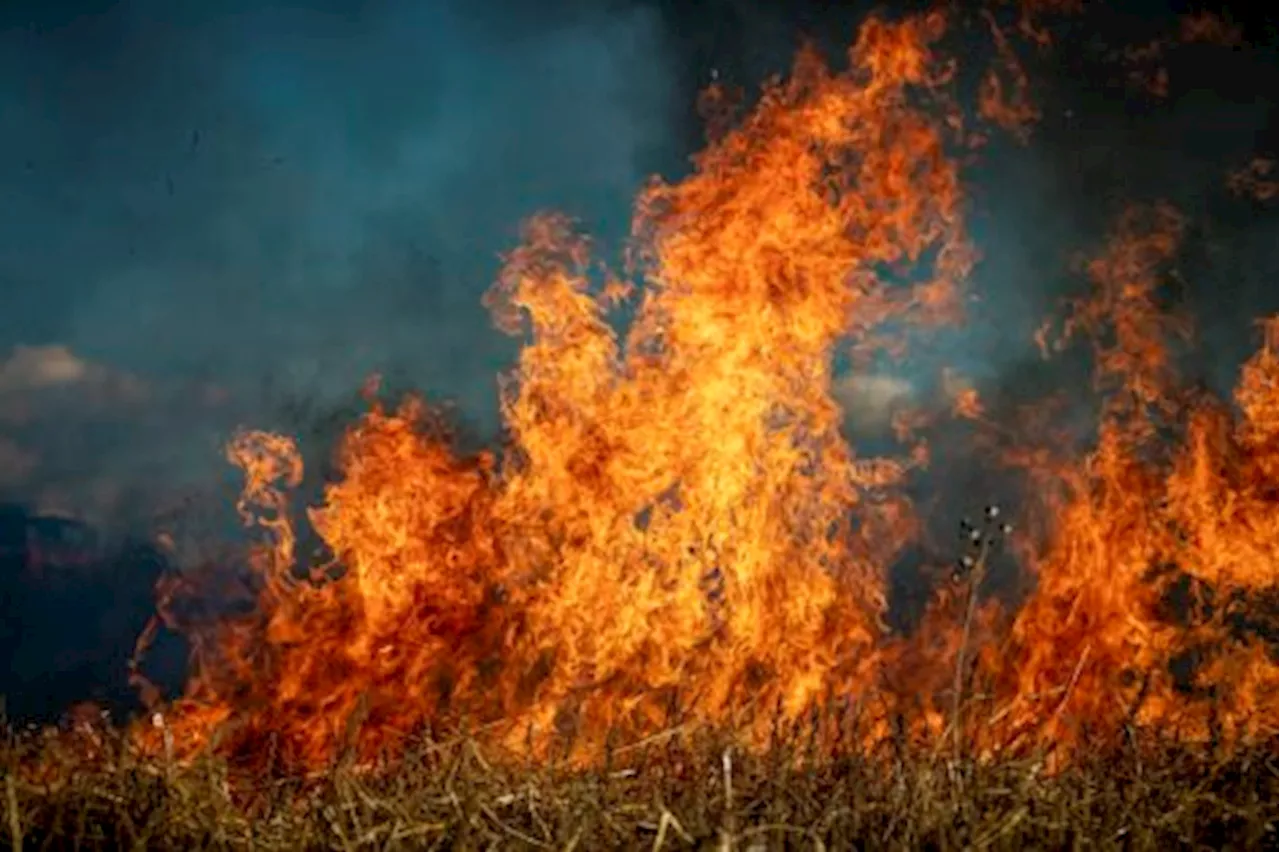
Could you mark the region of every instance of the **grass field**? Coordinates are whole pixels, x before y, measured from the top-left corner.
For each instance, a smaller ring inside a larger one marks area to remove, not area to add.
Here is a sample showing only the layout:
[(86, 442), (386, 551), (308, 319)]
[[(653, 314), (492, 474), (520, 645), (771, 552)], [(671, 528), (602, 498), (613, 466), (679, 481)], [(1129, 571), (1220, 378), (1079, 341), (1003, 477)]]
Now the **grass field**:
[(1091, 756), (1053, 774), (1034, 756), (982, 763), (897, 747), (878, 756), (822, 757), (802, 733), (764, 753), (747, 753), (722, 732), (677, 730), (616, 751), (595, 769), (494, 760), (471, 738), (416, 743), (396, 770), (360, 771), (341, 765), (314, 777), (241, 778), (223, 761), (207, 760), (182, 767), (133, 757), (116, 734), (71, 735), (11, 734), (3, 759), (4, 838), (13, 848), (32, 849), (645, 849), (936, 849), (981, 848), (1265, 849), (1277, 847), (1277, 751), (1272, 741), (1225, 750), (1158, 742), (1129, 745), (1122, 753)]
[[(1083, 129), (1104, 140), (1114, 98), (1124, 109), (1115, 139), (1172, 139), (1128, 121), (1156, 109), (1148, 97), (1130, 100), (1137, 54), (1159, 64), (1160, 100), (1202, 91), (1176, 66), (1171, 90), (1164, 55), (1181, 42), (1243, 47), (1227, 23), (1198, 17), (1135, 50), (1107, 44), (1106, 71), (1062, 54), (1048, 60), (1071, 84), (1044, 88), (1045, 117), (1013, 43), (1043, 52), (1053, 40), (1031, 17), (1087, 4), (1021, 2), (1006, 24), (939, 3), (916, 15), (869, 16), (849, 46), (847, 69), (827, 69), (820, 49), (801, 51), (791, 76), (766, 83), (754, 108), (717, 82), (697, 102), (711, 133), (686, 175), (642, 185), (616, 278), (575, 220), (551, 212), (530, 217), (482, 300), (497, 327), (521, 344), (501, 383), (494, 442), (458, 441), (447, 409), (366, 381), (351, 421), (255, 410), (256, 389), (230, 407), (275, 430), (239, 428), (223, 449), (244, 478), (236, 508), (247, 534), (226, 538), (227, 514), (154, 517), (154, 595), (133, 595), (142, 630), (126, 669), (123, 644), (99, 643), (156, 720), (127, 732), (80, 705), (61, 728), (9, 730), (0, 718), (0, 836), (12, 849), (418, 850), (1274, 849), (1280, 844), (1275, 593), (1280, 534), (1280, 322), (1270, 301), (1221, 312), (1190, 286), (1201, 275), (1219, 302), (1253, 259), (1251, 236), (1237, 264), (1217, 265), (1250, 230), (1208, 189), (1230, 168), (1258, 185), (1229, 190), (1270, 206), (1278, 195), (1274, 151), (1263, 148), (1240, 173), (1244, 147), (1174, 156), (1168, 176), (1078, 153)], [(67, 608), (24, 509), (8, 525), (16, 593), (0, 593), (18, 649), (51, 648), (51, 665), (25, 664), (32, 684), (47, 670), (80, 675), (94, 655), (70, 654), (70, 629), (101, 601), (122, 626), (126, 561), (76, 589), (87, 605)], [(140, 666), (161, 631), (182, 635), (190, 649), (182, 700), (167, 704)], [(1244, 310), (1259, 317), (1258, 344), (1231, 393), (1214, 387), (1230, 351), (1216, 340)], [(970, 167), (998, 131), (1026, 144), (1040, 125), (1049, 144), (1024, 162), (998, 144), (988, 166)], [(901, 390), (899, 404), (840, 392), (882, 374)], [(1053, 213), (1024, 231), (1002, 229), (1036, 207)], [(24, 686), (22, 698), (63, 707), (49, 688)], [(1072, 23), (1063, 44), (1104, 45)], [(1071, 247), (1071, 277), (1049, 265)], [(776, 705), (778, 724), (744, 718)], [(186, 469), (158, 495), (188, 488)], [(1009, 174), (1035, 195), (1005, 192)], [(895, 605), (907, 587), (923, 607)], [(111, 501), (146, 503), (126, 487)], [(838, 718), (813, 708), (847, 701)], [(479, 730), (462, 717), (504, 721)]]

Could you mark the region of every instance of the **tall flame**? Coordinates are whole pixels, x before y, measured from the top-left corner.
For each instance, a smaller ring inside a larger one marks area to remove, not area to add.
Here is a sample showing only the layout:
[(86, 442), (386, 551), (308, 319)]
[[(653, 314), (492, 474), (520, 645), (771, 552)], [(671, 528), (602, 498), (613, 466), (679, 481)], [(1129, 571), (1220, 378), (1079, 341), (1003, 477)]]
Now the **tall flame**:
[[(1083, 743), (1086, 729), (1177, 723), (1193, 735), (1254, 735), (1275, 728), (1275, 654), (1237, 629), (1236, 608), (1278, 579), (1276, 318), (1241, 378), (1236, 410), (1181, 385), (1173, 357), (1189, 326), (1157, 305), (1158, 271), (1176, 254), (1183, 220), (1171, 207), (1136, 208), (1122, 217), (1110, 247), (1087, 267), (1091, 293), (1071, 306), (1059, 342), (1090, 341), (1102, 405), (1094, 446), (1081, 458), (1026, 443), (1003, 461), (1026, 472), (1037, 500), (1015, 553), (1038, 585), (1016, 614), (942, 588), (921, 628), (906, 640), (886, 635), (886, 569), (919, 533), (918, 517), (902, 486), (921, 457), (860, 458), (843, 438), (830, 367), (839, 345), (861, 354), (902, 345), (901, 330), (958, 320), (962, 284), (976, 257), (964, 231), (959, 167), (951, 153), (970, 146), (951, 95), (952, 67), (936, 51), (947, 21), (937, 13), (896, 22), (868, 19), (837, 74), (808, 50), (737, 125), (720, 129), (684, 181), (651, 184), (637, 201), (629, 278), (593, 268), (589, 243), (561, 216), (535, 217), (486, 300), (500, 328), (526, 341), (501, 397), (509, 444), (499, 453), (457, 454), (445, 423), (413, 398), (392, 411), (374, 404), (338, 448), (338, 476), (306, 516), (333, 558), (300, 574), (291, 493), (304, 479), (299, 449), (287, 437), (246, 431), (228, 449), (247, 479), (240, 510), (262, 535), (249, 561), (256, 585), (254, 613), (191, 627), (197, 650), (187, 697), (166, 711), (165, 731), (184, 752), (211, 745), (256, 762), (269, 752), (291, 766), (321, 766), (350, 751), (366, 758), (396, 748), (423, 726), (483, 726), (494, 742), (539, 753), (563, 746), (588, 759), (613, 735), (643, 735), (675, 721), (732, 725), (759, 742), (776, 721), (795, 722), (834, 696), (870, 707), (867, 741), (887, 735), (894, 716), (928, 737), (951, 733), (989, 749)], [(989, 716), (959, 712), (970, 658), (994, 703)], [(1173, 676), (1178, 655), (1229, 639), (1185, 684)], [(1168, 600), (1181, 578), (1216, 602), (1169, 616)], [(984, 405), (969, 387), (956, 392), (955, 413), (984, 427)], [(997, 109), (988, 83), (986, 117), (1020, 127), (1034, 114)], [(609, 312), (635, 294), (634, 318), (619, 337)]]

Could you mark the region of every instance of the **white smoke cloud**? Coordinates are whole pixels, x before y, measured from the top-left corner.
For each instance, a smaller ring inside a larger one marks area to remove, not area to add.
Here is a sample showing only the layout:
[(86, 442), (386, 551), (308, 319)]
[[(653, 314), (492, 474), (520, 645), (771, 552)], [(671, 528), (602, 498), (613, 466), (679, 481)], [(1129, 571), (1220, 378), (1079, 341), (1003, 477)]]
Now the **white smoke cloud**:
[(880, 434), (888, 431), (895, 413), (914, 404), (916, 400), (916, 392), (913, 384), (902, 378), (886, 374), (873, 374), (851, 373), (835, 381), (832, 391), (835, 398), (847, 412), (847, 423), (852, 432), (859, 434)]
[(88, 359), (63, 343), (37, 346), (17, 345), (0, 359), (0, 501), (20, 502), (39, 514), (76, 518), (98, 525), (131, 524), (164, 504), (169, 493), (202, 476), (208, 481), (220, 463), (215, 435), (231, 427), (226, 397), (206, 383), (148, 381), (120, 368)]

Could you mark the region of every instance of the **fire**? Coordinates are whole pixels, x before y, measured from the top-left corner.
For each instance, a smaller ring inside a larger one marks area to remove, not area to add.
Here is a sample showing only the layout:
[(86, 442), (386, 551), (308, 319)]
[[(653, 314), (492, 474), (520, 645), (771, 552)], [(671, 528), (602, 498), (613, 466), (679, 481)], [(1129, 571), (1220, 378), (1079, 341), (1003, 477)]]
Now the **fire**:
[(1170, 74), (1164, 63), (1167, 57), (1179, 47), (1197, 45), (1235, 49), (1245, 42), (1243, 29), (1211, 12), (1201, 11), (1180, 16), (1178, 31), (1143, 43), (1126, 46), (1116, 54), (1127, 67), (1127, 83), (1136, 90), (1141, 91), (1153, 98), (1164, 99), (1170, 97)]
[[(1088, 336), (1094, 350), (1095, 384), (1105, 399), (1094, 449), (1081, 461), (1070, 460), (1036, 472), (1051, 479), (1040, 515), (1056, 519), (1043, 545), (1025, 557), (1038, 578), (1036, 591), (1014, 620), (1006, 648), (987, 662), (991, 675), (1019, 709), (1013, 716), (1039, 726), (1034, 737), (1064, 747), (1083, 744), (1086, 728), (1094, 740), (1136, 722), (1207, 738), (1210, 714), (1222, 714), (1216, 721), (1255, 735), (1275, 729), (1277, 663), (1258, 637), (1233, 637), (1227, 620), (1242, 601), (1231, 596), (1275, 587), (1280, 561), (1274, 426), (1268, 419), (1276, 404), (1274, 317), (1263, 347), (1244, 369), (1237, 396), (1242, 416), (1234, 421), (1228, 406), (1185, 389), (1176, 378), (1172, 344), (1190, 331), (1185, 321), (1156, 306), (1157, 272), (1173, 258), (1184, 223), (1167, 205), (1126, 212), (1107, 251), (1087, 266), (1092, 293), (1072, 306), (1063, 334)], [(1175, 658), (1197, 646), (1215, 649), (1222, 657), (1219, 673), (1199, 675), (1245, 703), (1216, 705), (1191, 685), (1176, 685), (1172, 668)], [(1175, 582), (1190, 579), (1198, 594), (1219, 597), (1211, 614), (1180, 625), (1164, 611)]]
[[(184, 624), (169, 604), (191, 589), (171, 588), (161, 614), (193, 636), (196, 648), (188, 694), (136, 737), (186, 755), (211, 746), (248, 761), (320, 768), (345, 755), (392, 754), (423, 727), (482, 729), (490, 743), (543, 755), (557, 748), (591, 760), (612, 736), (642, 736), (675, 724), (730, 724), (760, 743), (774, 722), (795, 723), (834, 698), (868, 708), (867, 746), (903, 722), (923, 737), (952, 736), (993, 750), (1051, 743), (1069, 752), (1090, 728), (1178, 724), (1194, 734), (1258, 735), (1275, 726), (1276, 661), (1257, 640), (1232, 633), (1233, 606), (1277, 584), (1276, 319), (1241, 378), (1235, 408), (1184, 389), (1173, 366), (1187, 324), (1156, 305), (1157, 271), (1175, 255), (1183, 222), (1169, 206), (1135, 209), (1120, 220), (1112, 245), (1087, 267), (1091, 293), (1071, 306), (1059, 342), (1091, 341), (1102, 408), (1094, 443), (1082, 457), (1025, 444), (1002, 460), (1024, 471), (1036, 497), (1011, 546), (1037, 587), (1015, 614), (945, 584), (916, 634), (890, 639), (884, 625), (887, 568), (920, 533), (920, 519), (903, 486), (928, 454), (862, 458), (845, 440), (830, 367), (840, 345), (860, 356), (902, 348), (901, 331), (958, 321), (964, 281), (977, 256), (967, 238), (958, 153), (971, 146), (953, 98), (953, 68), (938, 48), (947, 20), (940, 15), (865, 22), (840, 73), (803, 51), (788, 80), (771, 83), (752, 112), (714, 137), (684, 181), (649, 185), (635, 205), (633, 265), (625, 278), (593, 265), (589, 241), (560, 216), (535, 217), (486, 300), (499, 328), (526, 341), (501, 397), (509, 443), (499, 452), (459, 455), (445, 423), (418, 400), (370, 408), (338, 447), (338, 475), (305, 518), (327, 547), (329, 562), (300, 561), (293, 491), (304, 481), (304, 459), (288, 437), (245, 431), (227, 449), (246, 479), (240, 509), (262, 542), (250, 555), (254, 613)], [(1211, 613), (1182, 625), (1163, 611), (1178, 577), (1218, 596)], [(1229, 639), (1186, 685), (1170, 671), (1179, 653)], [(954, 388), (953, 415), (987, 429), (986, 409), (973, 387)], [(1022, 128), (1035, 110), (999, 111), (988, 84), (983, 115)], [(973, 683), (994, 697), (989, 717), (962, 709)], [(633, 299), (636, 313), (625, 334), (616, 333), (609, 311)], [(979, 570), (992, 556), (979, 529)]]
[(1229, 171), (1227, 178), (1227, 183), (1233, 193), (1241, 196), (1250, 197), (1260, 201), (1268, 201), (1277, 197), (1279, 187), (1276, 178), (1276, 162), (1272, 158), (1256, 157), (1246, 167)]

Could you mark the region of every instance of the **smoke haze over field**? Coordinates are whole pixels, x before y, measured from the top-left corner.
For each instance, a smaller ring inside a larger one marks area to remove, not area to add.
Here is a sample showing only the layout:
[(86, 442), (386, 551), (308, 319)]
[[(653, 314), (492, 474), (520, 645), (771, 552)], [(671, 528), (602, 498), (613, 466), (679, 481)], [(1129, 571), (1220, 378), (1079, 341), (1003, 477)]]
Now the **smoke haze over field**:
[(226, 382), (272, 374), (303, 390), (346, 391), (374, 367), (408, 365), (425, 385), (484, 398), (473, 379), (497, 364), (479, 297), (522, 218), (543, 206), (559, 206), (597, 226), (625, 224), (626, 201), (647, 170), (644, 158), (665, 139), (669, 86), (656, 19), (642, 12), (584, 14), (511, 26), (521, 7), (489, 5), (505, 26), (438, 4), (396, 3), (352, 13), (315, 4), (183, 4), (137, 2), (86, 12), (40, 10), (41, 24), (4, 33), (5, 214), (0, 259), (10, 305), (3, 318), (5, 342), (67, 343), (90, 358), (150, 374), (206, 375)]
[[(863, 11), (818, 12), (816, 4), (681, 3), (450, 3), (82, 2), (8, 4), (0, 16), (0, 283), (0, 356), (74, 358), (126, 380), (97, 388), (133, 388), (108, 412), (102, 403), (73, 414), (82, 393), (0, 386), (4, 404), (28, 412), (0, 443), (5, 494), (76, 514), (145, 481), (222, 476), (219, 447), (231, 427), (278, 423), (286, 399), (324, 409), (348, 399), (373, 370), (452, 401), (486, 435), (496, 429), (496, 373), (510, 364), (516, 346), (493, 329), (480, 301), (525, 217), (540, 209), (564, 210), (614, 247), (625, 234), (634, 191), (650, 173), (678, 176), (703, 134), (693, 112), (695, 93), (715, 75), (753, 91), (763, 76), (783, 71), (803, 36), (839, 50)], [(935, 381), (944, 363), (984, 383), (1025, 380), (1030, 332), (1054, 305), (1070, 254), (1094, 246), (1115, 204), (1163, 194), (1192, 213), (1221, 205), (1224, 170), (1245, 163), (1257, 148), (1254, 136), (1274, 128), (1274, 48), (1235, 57), (1220, 81), (1194, 76), (1170, 59), (1173, 93), (1165, 102), (1138, 110), (1082, 72), (1050, 75), (1036, 93), (1045, 116), (1032, 147), (1000, 149), (980, 176), (973, 230), (985, 259), (974, 275), (974, 323), (865, 383), (877, 393), (847, 400), (852, 411)], [(1274, 307), (1274, 222), (1247, 218), (1241, 226), (1219, 215), (1200, 252), (1213, 263), (1208, 286), (1187, 275), (1210, 309), (1199, 311), (1206, 340), (1221, 354), (1203, 365), (1210, 379), (1224, 385), (1253, 343), (1243, 331), (1251, 318)], [(865, 429), (881, 429), (885, 412), (867, 409)]]
[(416, 386), (459, 400), (466, 411), (490, 423), (496, 409), (494, 374), (511, 355), (512, 344), (492, 331), (480, 300), (522, 219), (543, 207), (562, 208), (605, 236), (624, 232), (631, 195), (669, 142), (673, 85), (660, 20), (642, 8), (537, 14), (524, 4), (324, 4), (128, 2), (8, 6), (0, 35), (0, 190), (7, 199), (0, 223), (0, 352), (20, 344), (68, 346), (77, 356), (153, 380), (215, 382), (252, 397), (346, 398), (372, 370), (401, 373)]
[[(833, 11), (816, 2), (618, 0), (614, 2), (247, 0), (67, 0), (5, 4), (0, 11), (0, 414), (0, 551), (25, 541), (30, 513), (79, 517), (112, 538), (148, 537), (158, 548), (97, 553), (87, 604), (133, 599), (132, 618), (147, 607), (161, 563), (160, 547), (185, 568), (207, 558), (234, 573), (241, 531), (233, 497), (241, 474), (226, 462), (226, 442), (238, 426), (300, 434), (310, 497), (335, 439), (352, 420), (367, 375), (453, 403), (468, 438), (489, 442), (499, 433), (497, 373), (510, 367), (521, 343), (497, 332), (481, 301), (529, 215), (549, 209), (570, 214), (602, 244), (601, 257), (617, 267), (637, 192), (652, 175), (678, 180), (705, 139), (697, 95), (714, 79), (754, 99), (764, 78), (786, 72), (803, 39), (839, 60), (869, 6)], [(1011, 402), (1064, 390), (1091, 431), (1086, 366), (1070, 359), (1044, 365), (1032, 334), (1080, 284), (1071, 258), (1099, 250), (1124, 204), (1168, 199), (1188, 216), (1188, 235), (1169, 297), (1195, 316), (1201, 337), (1193, 374), (1225, 394), (1258, 342), (1250, 322), (1276, 310), (1275, 205), (1230, 196), (1226, 175), (1275, 152), (1274, 28), (1259, 42), (1184, 44), (1175, 13), (1125, 13), (1098, 12), (1073, 35), (1069, 21), (1054, 54), (1025, 51), (1039, 118), (1028, 146), (997, 134), (964, 174), (967, 226), (982, 257), (971, 275), (967, 325), (911, 338), (908, 357), (853, 367), (841, 352), (832, 393), (845, 411), (845, 430), (870, 454), (891, 447), (893, 416), (909, 406), (940, 411), (974, 388), (997, 421)], [(930, 523), (953, 535), (955, 516), (987, 500), (1000, 481), (953, 434), (939, 430), (940, 460), (914, 481)], [(41, 653), (67, 609), (46, 618), (42, 577), (11, 598), (6, 643), (35, 707), (45, 672), (91, 680), (93, 661), (47, 667)], [(927, 534), (885, 568), (897, 613), (925, 604), (927, 585), (912, 571), (933, 556)], [(182, 515), (190, 501), (211, 512), (215, 532), (188, 548), (166, 516)], [(991, 42), (978, 16), (954, 29), (976, 45), (969, 74), (981, 76)], [(1158, 38), (1164, 47), (1125, 60), (1122, 50)], [(132, 640), (139, 627), (122, 619), (116, 631)], [(27, 633), (19, 615), (49, 631)], [(116, 645), (108, 672), (123, 672)], [(200, 552), (212, 540), (231, 554)]]

